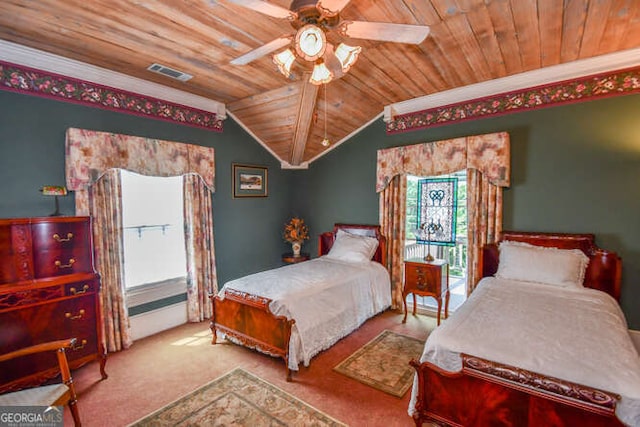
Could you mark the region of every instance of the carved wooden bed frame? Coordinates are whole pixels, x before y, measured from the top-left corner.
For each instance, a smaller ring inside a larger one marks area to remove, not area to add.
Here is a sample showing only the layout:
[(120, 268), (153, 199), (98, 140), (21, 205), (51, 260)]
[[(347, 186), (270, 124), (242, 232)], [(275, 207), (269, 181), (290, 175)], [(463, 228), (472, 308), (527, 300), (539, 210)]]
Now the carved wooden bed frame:
[[(289, 344), (292, 329), (295, 319), (288, 319), (283, 316), (276, 316), (269, 309), (271, 299), (227, 288), (223, 299), (216, 295), (210, 296), (213, 307), (213, 313), (209, 324), (213, 334), (212, 345), (217, 343), (217, 330), (223, 333), (234, 341), (248, 347), (284, 360), (287, 374), (287, 381), (291, 381), (292, 373), (288, 366)], [(337, 231), (341, 229), (349, 233), (378, 238), (379, 244), (373, 259), (386, 267), (386, 240), (380, 231), (380, 226), (376, 225), (344, 224), (335, 224), (333, 231), (322, 233), (319, 237), (319, 256), (327, 254), (334, 243)]]
[[(414, 417), (416, 427), (428, 420), (437, 424), (458, 426), (495, 425), (539, 426), (543, 425), (564, 426), (623, 426), (614, 413), (619, 396), (614, 394), (514, 367), (468, 355), (462, 354), (462, 370), (454, 373), (448, 372), (429, 362), (410, 361), (418, 375), (418, 389)], [(621, 260), (615, 253), (598, 248), (594, 242), (594, 234), (582, 234), (536, 233), (504, 231), (501, 236), (501, 240), (519, 241), (541, 246), (581, 250), (590, 258), (583, 286), (602, 290), (619, 300), (621, 288)], [(493, 275), (497, 270), (499, 256), (497, 244), (491, 244), (482, 249), (481, 268), (484, 277)]]

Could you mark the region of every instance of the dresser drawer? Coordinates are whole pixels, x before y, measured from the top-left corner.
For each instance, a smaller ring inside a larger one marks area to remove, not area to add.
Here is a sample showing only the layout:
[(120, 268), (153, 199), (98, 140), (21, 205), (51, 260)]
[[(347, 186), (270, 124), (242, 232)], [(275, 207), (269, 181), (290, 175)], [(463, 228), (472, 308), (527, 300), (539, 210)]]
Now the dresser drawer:
[(70, 361), (91, 355), (96, 353), (98, 349), (97, 345), (96, 324), (96, 312), (95, 295), (92, 294), (71, 299), (71, 304), (66, 306), (64, 313), (61, 313), (64, 318), (65, 325), (71, 336), (77, 339), (76, 344), (69, 350), (68, 355)]
[(90, 240), (90, 225), (88, 220), (84, 221), (66, 222), (41, 222), (32, 224), (31, 229), (34, 253), (43, 250), (81, 248), (88, 248)]
[(433, 268), (418, 264), (407, 264), (405, 268), (405, 285), (408, 290), (415, 290), (423, 292), (439, 293), (441, 282), (440, 268)]
[(100, 287), (98, 279), (95, 279), (76, 282), (68, 283), (64, 285), (64, 292), (65, 296), (76, 296), (95, 293), (99, 292), (99, 287)]
[(55, 249), (37, 252), (34, 255), (35, 278), (44, 278), (86, 272), (93, 272), (92, 258), (88, 248), (73, 248), (71, 249)]

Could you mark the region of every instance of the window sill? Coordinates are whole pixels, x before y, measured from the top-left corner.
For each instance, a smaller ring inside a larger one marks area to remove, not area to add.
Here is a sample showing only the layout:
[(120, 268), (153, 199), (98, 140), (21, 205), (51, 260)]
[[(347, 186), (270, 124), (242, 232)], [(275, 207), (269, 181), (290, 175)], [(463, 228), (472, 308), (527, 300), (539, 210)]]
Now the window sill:
[(129, 308), (145, 304), (162, 299), (163, 299), (186, 293), (187, 289), (186, 282), (186, 277), (178, 277), (158, 282), (150, 283), (137, 286), (127, 289), (126, 292), (127, 307)]

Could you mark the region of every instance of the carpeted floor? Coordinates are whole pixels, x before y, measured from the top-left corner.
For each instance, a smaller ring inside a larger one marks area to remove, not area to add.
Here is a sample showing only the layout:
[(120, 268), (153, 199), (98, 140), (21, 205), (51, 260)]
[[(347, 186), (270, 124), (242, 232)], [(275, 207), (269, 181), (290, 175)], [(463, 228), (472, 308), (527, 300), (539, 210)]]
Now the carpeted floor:
[(228, 426), (232, 425), (251, 426), (318, 426), (344, 427), (345, 425), (269, 383), (239, 368), (232, 371), (164, 407), (132, 425), (132, 427), (161, 426)]
[(422, 353), (425, 341), (386, 330), (339, 364), (333, 369), (340, 373), (377, 389), (401, 398), (411, 386), (415, 370), (407, 362), (413, 359), (418, 359)]
[[(109, 355), (106, 366), (109, 378), (101, 382), (98, 364), (93, 362), (73, 372), (74, 380), (79, 396), (78, 406), (84, 426), (126, 426), (152, 413), (237, 368), (256, 376), (335, 419), (353, 427), (362, 426), (409, 427), (415, 425), (407, 413), (410, 393), (398, 398), (340, 374), (332, 369), (337, 365), (386, 330), (413, 337), (423, 341), (435, 326), (435, 318), (421, 315), (415, 316), (409, 315), (406, 324), (402, 324), (402, 313), (398, 311), (387, 311), (369, 320), (356, 331), (312, 359), (309, 367), (301, 366), (291, 382), (287, 382), (285, 364), (281, 359), (270, 357), (233, 344), (222, 342), (212, 346), (208, 322), (188, 324), (136, 341), (130, 349)], [(73, 425), (67, 408), (65, 414), (65, 425)]]

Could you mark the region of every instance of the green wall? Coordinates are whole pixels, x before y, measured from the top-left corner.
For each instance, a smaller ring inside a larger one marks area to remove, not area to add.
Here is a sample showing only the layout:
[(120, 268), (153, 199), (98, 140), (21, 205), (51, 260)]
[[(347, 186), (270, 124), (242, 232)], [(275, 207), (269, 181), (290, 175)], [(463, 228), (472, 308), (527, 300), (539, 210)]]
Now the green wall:
[[(619, 252), (623, 260), (623, 292), (621, 304), (631, 327), (640, 330), (640, 312), (637, 308), (640, 291), (640, 122), (640, 95), (632, 95), (508, 115), (388, 136), (381, 118), (351, 139), (314, 162), (308, 170), (284, 171), (276, 160), (231, 119), (227, 119), (221, 133), (0, 90), (0, 217), (44, 216), (53, 211), (53, 201), (37, 192), (42, 185), (64, 184), (64, 135), (68, 126), (163, 139), (214, 147), (216, 151), (216, 192), (214, 196), (214, 221), (217, 267), (219, 284), (246, 274), (281, 265), (280, 254), (289, 249), (280, 236), (284, 223), (291, 214), (301, 215), (309, 225), (312, 237), (302, 250), (316, 254), (318, 233), (332, 229), (334, 222), (378, 223), (378, 197), (375, 191), (376, 149), (506, 130), (511, 136), (512, 160), (512, 185), (505, 193), (504, 228), (517, 230), (595, 233), (597, 245)], [(269, 197), (254, 199), (231, 199), (231, 166), (233, 162), (266, 165), (269, 169)], [(62, 212), (72, 213), (73, 195), (61, 199)]]
[[(46, 216), (53, 212), (54, 201), (38, 191), (44, 185), (65, 185), (65, 133), (67, 128), (72, 127), (161, 139), (214, 147), (216, 159), (216, 191), (213, 196), (216, 255), (219, 286), (232, 279), (281, 264), (280, 256), (287, 248), (281, 237), (281, 229), (290, 213), (292, 172), (282, 170), (278, 161), (231, 119), (225, 120), (222, 133), (90, 107), (0, 90), (0, 218)], [(268, 198), (233, 199), (231, 191), (231, 166), (233, 162), (268, 166)], [(72, 194), (59, 200), (62, 214), (73, 215), (74, 198)]]
[[(631, 328), (640, 329), (640, 217), (640, 95), (625, 96), (519, 113), (388, 136), (381, 118), (354, 137), (312, 164), (309, 170), (302, 174), (294, 189), (295, 205), (304, 207), (303, 215), (313, 231), (329, 230), (334, 222), (378, 223), (378, 197), (375, 191), (376, 150), (383, 148), (419, 143), (469, 135), (505, 131), (510, 134), (512, 162), (511, 187), (505, 191), (504, 208), (504, 229), (532, 231), (595, 233), (598, 246), (619, 252), (623, 262), (623, 287), (621, 304)], [(309, 242), (311, 252), (315, 252), (316, 242)]]

